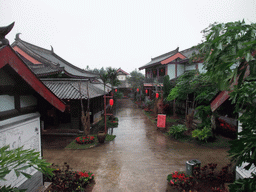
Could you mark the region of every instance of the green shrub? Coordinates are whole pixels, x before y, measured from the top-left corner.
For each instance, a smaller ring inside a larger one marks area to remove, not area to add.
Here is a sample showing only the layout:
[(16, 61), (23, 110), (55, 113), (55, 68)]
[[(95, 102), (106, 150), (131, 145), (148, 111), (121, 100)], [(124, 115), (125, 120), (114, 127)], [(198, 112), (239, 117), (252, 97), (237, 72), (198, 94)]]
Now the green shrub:
[(168, 135), (172, 135), (175, 139), (182, 137), (185, 131), (187, 131), (187, 129), (185, 125), (181, 124), (177, 125), (173, 125), (173, 126), (169, 128)]
[(122, 92), (117, 92), (116, 94), (115, 92), (115, 97), (118, 99), (122, 99), (124, 95)]
[(207, 142), (207, 140), (211, 135), (212, 137), (211, 129), (209, 127), (205, 126), (202, 130), (198, 129), (194, 130), (192, 133), (192, 137), (199, 139), (201, 141), (203, 141)]

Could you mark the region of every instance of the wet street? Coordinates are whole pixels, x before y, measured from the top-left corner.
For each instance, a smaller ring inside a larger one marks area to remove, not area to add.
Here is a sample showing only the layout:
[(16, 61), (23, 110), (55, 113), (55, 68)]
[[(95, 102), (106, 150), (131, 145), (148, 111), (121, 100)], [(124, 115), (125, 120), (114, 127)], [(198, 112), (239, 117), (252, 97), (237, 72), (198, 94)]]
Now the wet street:
[(43, 150), (43, 155), (47, 162), (59, 164), (60, 165), (66, 162), (75, 170), (81, 170), (92, 171), (95, 175), (95, 185), (92, 191), (99, 192), (121, 192), (125, 191), (129, 192), (146, 191), (156, 191), (163, 192), (167, 190), (167, 175), (175, 171), (185, 171), (186, 167), (186, 160), (199, 159), (202, 163), (202, 165), (213, 162), (218, 164), (219, 168), (229, 163), (227, 156), (227, 149), (211, 149), (194, 144), (183, 143), (169, 139), (164, 134), (157, 130), (155, 125), (144, 115), (143, 111), (135, 106), (129, 99), (118, 100), (118, 108), (115, 115), (119, 118), (119, 127), (114, 129), (113, 134), (117, 136), (113, 141), (97, 146), (97, 147), (85, 150), (46, 149)]

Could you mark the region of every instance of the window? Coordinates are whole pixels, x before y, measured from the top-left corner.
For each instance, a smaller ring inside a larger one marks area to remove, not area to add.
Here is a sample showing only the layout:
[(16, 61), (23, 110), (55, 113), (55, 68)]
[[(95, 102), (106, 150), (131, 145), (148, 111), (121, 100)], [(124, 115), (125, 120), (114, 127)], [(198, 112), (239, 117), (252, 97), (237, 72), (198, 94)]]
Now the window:
[(152, 72), (153, 70), (153, 76), (154, 78), (157, 77), (157, 69), (153, 69)]
[(161, 68), (159, 68), (159, 76), (165, 76), (165, 67)]
[(7, 111), (15, 109), (15, 101), (14, 96), (8, 95), (0, 95), (0, 112), (2, 112)]

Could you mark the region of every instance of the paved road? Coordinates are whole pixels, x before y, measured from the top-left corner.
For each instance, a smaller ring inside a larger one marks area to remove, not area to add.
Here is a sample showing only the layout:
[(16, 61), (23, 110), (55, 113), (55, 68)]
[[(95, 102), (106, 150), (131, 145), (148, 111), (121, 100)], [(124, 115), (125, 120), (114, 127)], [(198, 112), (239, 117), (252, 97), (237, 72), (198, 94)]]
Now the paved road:
[(192, 144), (182, 143), (172, 140), (165, 136), (159, 131), (157, 131), (155, 125), (147, 119), (142, 110), (136, 107), (131, 101), (127, 100), (119, 100), (116, 115), (119, 119), (119, 127), (113, 130), (116, 137), (114, 141), (107, 143), (91, 149), (85, 150), (43, 149), (43, 154), (48, 162), (60, 164), (67, 162), (76, 170), (81, 170), (92, 171), (95, 175), (96, 184), (92, 190), (96, 192), (118, 192), (129, 191), (133, 192), (142, 191), (156, 191), (163, 192), (167, 190), (167, 183), (166, 179), (167, 175), (175, 171), (185, 171), (185, 165), (187, 160), (194, 159), (199, 159), (204, 164), (212, 162), (217, 163), (219, 167), (226, 165), (229, 161), (227, 157), (227, 149), (212, 149)]

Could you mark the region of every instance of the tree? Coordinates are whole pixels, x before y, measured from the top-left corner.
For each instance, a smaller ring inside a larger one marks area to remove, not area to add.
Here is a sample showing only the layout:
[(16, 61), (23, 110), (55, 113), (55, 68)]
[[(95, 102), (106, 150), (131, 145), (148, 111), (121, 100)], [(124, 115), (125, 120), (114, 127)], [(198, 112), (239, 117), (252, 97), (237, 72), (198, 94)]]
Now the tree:
[(120, 83), (120, 82), (117, 78), (117, 69), (109, 67), (106, 69), (108, 75), (109, 81), (110, 85), (111, 84), (112, 88), (112, 90), (114, 86), (118, 86)]
[[(239, 132), (237, 140), (231, 141), (231, 149), (229, 150), (229, 154), (237, 164), (240, 167), (244, 161), (249, 164), (244, 168), (247, 170), (256, 165), (256, 121), (255, 123), (256, 105), (255, 101), (256, 97), (256, 93), (255, 89), (256, 85), (255, 81), (256, 79), (256, 62), (255, 58), (256, 38), (256, 23), (246, 24), (245, 21), (236, 21), (238, 22), (220, 23), (221, 24), (215, 23), (211, 25), (203, 31), (205, 35), (205, 41), (201, 46), (201, 53), (203, 53), (204, 59), (204, 65), (207, 73), (214, 83), (218, 84), (221, 90), (229, 90), (232, 102), (236, 104), (236, 113), (243, 112), (239, 119), (242, 124), (243, 131)], [(232, 184), (230, 188), (231, 191), (255, 191), (256, 187), (255, 182), (256, 176), (252, 174), (252, 178), (249, 178), (237, 181)], [(247, 77), (247, 76), (249, 71), (251, 76)]]
[(163, 97), (164, 99), (168, 97), (169, 94), (171, 89), (172, 89), (173, 85), (170, 83), (170, 79), (169, 75), (165, 75), (167, 76), (164, 76), (163, 83)]
[(137, 69), (133, 70), (130, 74), (130, 77), (128, 77), (128, 81), (130, 85), (131, 85), (133, 89), (142, 88), (143, 86), (143, 85), (145, 78), (143, 74), (137, 71)]

